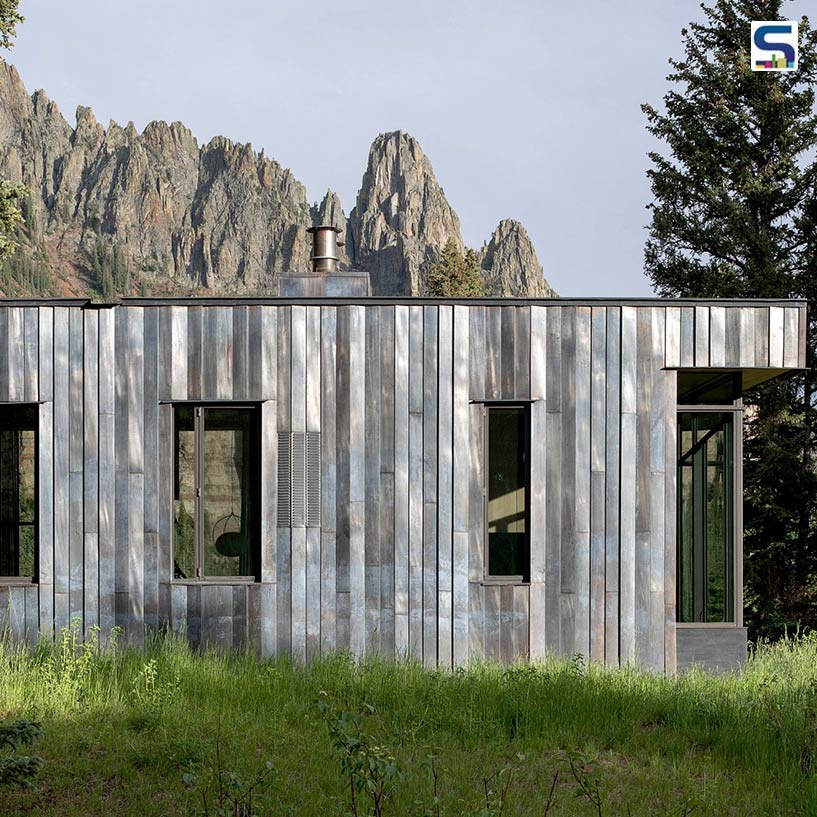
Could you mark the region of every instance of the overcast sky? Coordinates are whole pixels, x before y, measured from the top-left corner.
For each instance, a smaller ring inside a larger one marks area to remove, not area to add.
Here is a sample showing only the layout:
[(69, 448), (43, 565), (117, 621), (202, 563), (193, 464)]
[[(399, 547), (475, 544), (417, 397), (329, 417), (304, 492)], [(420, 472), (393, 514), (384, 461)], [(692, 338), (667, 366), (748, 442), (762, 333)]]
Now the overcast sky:
[[(134, 122), (140, 131), (152, 118), (184, 122), (203, 144), (216, 134), (251, 144), (290, 169), (306, 186), (310, 201), (319, 200), (328, 187), (338, 191), (347, 214), (353, 207), (372, 140), (380, 132), (401, 129), (417, 137), (460, 220), (467, 245), (481, 246), (502, 218), (516, 218), (528, 229), (549, 282), (564, 296), (649, 296), (642, 256), (648, 218), (647, 151), (653, 147), (639, 104), (659, 102), (666, 89), (667, 57), (682, 55), (680, 29), (701, 14), (697, 0), (587, 0), (567, 3), (548, 0), (421, 0), (401, 3), (363, 1), (197, 0), (21, 0), (21, 11), (28, 17), (8, 58), (16, 65), (30, 93), (43, 87), (72, 125), (77, 104), (90, 105), (100, 121)], [(805, 5), (799, 0), (785, 9), (796, 20)]]

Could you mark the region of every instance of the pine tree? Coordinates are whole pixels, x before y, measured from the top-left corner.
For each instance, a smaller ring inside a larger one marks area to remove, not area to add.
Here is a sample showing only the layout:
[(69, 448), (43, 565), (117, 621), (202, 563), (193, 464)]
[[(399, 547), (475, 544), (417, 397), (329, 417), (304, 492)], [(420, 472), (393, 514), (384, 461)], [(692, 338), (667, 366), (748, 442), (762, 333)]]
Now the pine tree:
[(467, 249), (463, 257), (453, 239), (449, 239), (442, 251), (441, 261), (432, 266), (426, 278), (426, 291), (428, 295), (440, 297), (478, 297), (486, 294), (485, 286), (475, 254), (472, 250)]
[(817, 333), (817, 188), (815, 88), (817, 84), (817, 36), (804, 17), (800, 24), (800, 70), (789, 72), (753, 72), (750, 63), (750, 21), (784, 19), (785, 0), (719, 0), (703, 7), (703, 20), (682, 31), (685, 56), (671, 61), (670, 90), (665, 96), (663, 112), (644, 104), (649, 131), (665, 144), (665, 152), (650, 153), (651, 221), (645, 252), (645, 270), (660, 296), (802, 298), (809, 299), (808, 372), (763, 386), (748, 397), (745, 476), (745, 536), (747, 621), (755, 634), (774, 635), (796, 623), (817, 626), (817, 481), (815, 477), (814, 446), (817, 441), (816, 384), (813, 371)]

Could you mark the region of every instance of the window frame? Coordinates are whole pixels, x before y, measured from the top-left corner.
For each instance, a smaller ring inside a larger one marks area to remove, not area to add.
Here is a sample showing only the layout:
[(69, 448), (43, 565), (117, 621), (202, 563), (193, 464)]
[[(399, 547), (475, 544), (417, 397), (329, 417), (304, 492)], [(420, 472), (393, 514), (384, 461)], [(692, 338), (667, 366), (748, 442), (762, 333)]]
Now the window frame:
[[(15, 429), (19, 431), (32, 431), (34, 436), (34, 485), (33, 489), (34, 497), (34, 519), (31, 524), (34, 536), (34, 548), (33, 561), (34, 571), (33, 575), (0, 576), (0, 584), (8, 586), (37, 584), (39, 576), (40, 496), (40, 429), (39, 403), (15, 403), (0, 403), (0, 414), (10, 411), (29, 410), (33, 413), (33, 428)], [(4, 426), (0, 420), (0, 430)]]
[[(531, 400), (481, 400), (483, 439), (483, 473), (482, 477), (483, 511), (483, 583), (491, 585), (526, 585), (530, 583), (531, 560), (530, 556), (531, 534), (530, 526), (531, 502)], [(525, 537), (527, 548), (527, 572), (523, 574), (500, 575), (490, 573), (490, 537), (488, 521), (488, 480), (490, 468), (489, 446), (490, 411), (499, 409), (519, 409), (523, 416), (525, 464)]]
[(676, 599), (676, 628), (731, 628), (743, 626), (743, 420), (744, 408), (741, 396), (732, 403), (714, 404), (678, 404), (676, 408), (676, 435), (680, 414), (732, 414), (732, 420), (732, 554), (732, 622), (680, 621), (681, 597), (680, 552), (681, 514), (679, 468), (680, 438), (677, 442), (675, 463), (676, 495)]
[[(194, 491), (195, 505), (193, 517), (194, 537), (195, 577), (176, 577), (176, 555), (175, 512), (171, 505), (172, 520), (171, 555), (171, 582), (178, 584), (251, 584), (261, 582), (261, 506), (263, 491), (261, 483), (262, 466), (260, 449), (262, 433), (260, 404), (248, 401), (233, 402), (225, 401), (172, 401), (172, 431), (171, 438), (172, 454), (172, 503), (176, 502), (177, 461), (176, 456), (177, 430), (177, 408), (187, 408), (193, 410), (194, 430)], [(249, 465), (250, 474), (251, 532), (251, 563), (254, 569), (253, 575), (235, 575), (227, 576), (205, 575), (204, 486), (205, 460), (204, 454), (205, 414), (207, 409), (244, 410), (250, 412), (252, 435), (250, 450), (254, 452)]]

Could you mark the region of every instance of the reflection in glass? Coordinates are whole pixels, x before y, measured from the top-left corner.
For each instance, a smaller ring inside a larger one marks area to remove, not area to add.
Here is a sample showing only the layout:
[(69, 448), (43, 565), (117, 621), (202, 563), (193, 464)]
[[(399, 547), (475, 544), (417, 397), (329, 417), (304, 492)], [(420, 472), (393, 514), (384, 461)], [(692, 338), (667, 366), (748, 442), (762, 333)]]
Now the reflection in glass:
[(510, 576), (526, 578), (528, 573), (529, 550), (527, 531), (527, 457), (526, 412), (523, 407), (488, 407), (487, 496), (488, 572), (490, 576)]
[(681, 622), (733, 622), (734, 617), (733, 490), (733, 419), (731, 413), (683, 413), (679, 415), (678, 544), (678, 617)]

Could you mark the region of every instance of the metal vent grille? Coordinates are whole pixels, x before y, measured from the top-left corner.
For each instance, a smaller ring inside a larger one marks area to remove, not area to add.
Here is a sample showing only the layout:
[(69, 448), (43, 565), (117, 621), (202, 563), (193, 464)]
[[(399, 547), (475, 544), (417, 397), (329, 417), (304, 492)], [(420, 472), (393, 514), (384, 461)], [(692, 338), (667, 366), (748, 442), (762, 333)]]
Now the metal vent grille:
[(291, 434), (283, 433), (278, 435), (277, 466), (278, 488), (277, 505), (278, 527), (291, 527)]
[(292, 474), (291, 479), (292, 527), (304, 527), (306, 523), (306, 449), (305, 433), (292, 433)]
[(321, 521), (321, 447), (320, 432), (306, 432), (306, 490), (307, 526), (320, 527)]
[(319, 527), (321, 523), (321, 432), (293, 432), (278, 434), (278, 527)]

